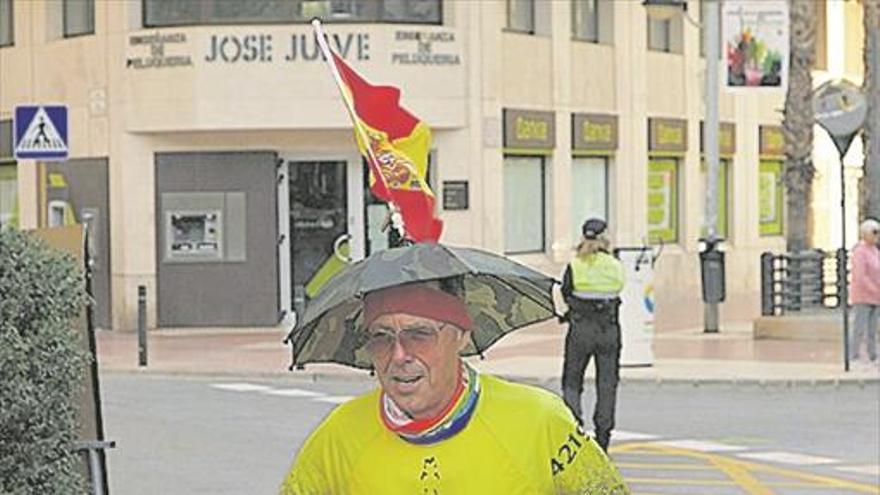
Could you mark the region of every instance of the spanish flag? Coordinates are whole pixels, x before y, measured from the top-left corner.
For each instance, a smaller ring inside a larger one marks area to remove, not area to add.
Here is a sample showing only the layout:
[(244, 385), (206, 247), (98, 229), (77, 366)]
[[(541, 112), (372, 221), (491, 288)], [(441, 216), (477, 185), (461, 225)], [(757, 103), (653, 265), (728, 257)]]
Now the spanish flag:
[(442, 232), (442, 221), (434, 216), (435, 197), (426, 180), (431, 137), (430, 129), (426, 124), (400, 106), (400, 89), (389, 86), (373, 86), (353, 70), (335, 53), (327, 47), (338, 75), (337, 79), (355, 128), (355, 133), (361, 153), (369, 162), (371, 191), (378, 199), (395, 204), (400, 210), (403, 220), (406, 237), (416, 242), (437, 242)]

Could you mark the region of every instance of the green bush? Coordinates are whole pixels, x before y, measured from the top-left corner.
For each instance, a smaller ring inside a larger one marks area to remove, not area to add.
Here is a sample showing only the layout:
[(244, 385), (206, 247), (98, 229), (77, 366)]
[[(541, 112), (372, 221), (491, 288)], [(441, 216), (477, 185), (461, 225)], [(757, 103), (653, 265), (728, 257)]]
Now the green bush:
[(2, 230), (0, 234), (0, 494), (80, 494), (88, 492), (86, 482), (79, 470), (80, 454), (74, 451), (73, 445), (76, 438), (76, 400), (89, 359), (71, 325), (82, 309), (86, 300), (82, 271), (71, 256), (57, 252), (32, 235), (14, 230)]

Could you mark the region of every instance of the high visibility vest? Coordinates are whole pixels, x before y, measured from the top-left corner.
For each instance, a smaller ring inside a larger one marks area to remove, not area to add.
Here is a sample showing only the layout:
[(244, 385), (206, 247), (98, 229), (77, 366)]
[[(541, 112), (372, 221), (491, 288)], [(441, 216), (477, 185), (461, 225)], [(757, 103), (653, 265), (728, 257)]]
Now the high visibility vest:
[(595, 295), (599, 297), (619, 294), (623, 287), (625, 278), (623, 266), (619, 260), (604, 252), (599, 252), (585, 258), (579, 256), (574, 258), (571, 263), (573, 291), (577, 297), (588, 298)]

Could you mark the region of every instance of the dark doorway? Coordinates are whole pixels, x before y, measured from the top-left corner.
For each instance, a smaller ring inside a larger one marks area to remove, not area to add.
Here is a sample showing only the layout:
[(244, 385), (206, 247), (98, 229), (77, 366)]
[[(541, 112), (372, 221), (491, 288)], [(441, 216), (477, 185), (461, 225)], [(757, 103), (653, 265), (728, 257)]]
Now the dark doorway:
[(305, 288), (320, 269), (337, 255), (335, 251), (339, 246), (340, 238), (346, 235), (348, 231), (347, 211), (348, 212), (346, 167), (347, 161), (288, 161), (290, 218), (292, 275), (291, 282), (295, 310), (300, 311), (305, 300)]

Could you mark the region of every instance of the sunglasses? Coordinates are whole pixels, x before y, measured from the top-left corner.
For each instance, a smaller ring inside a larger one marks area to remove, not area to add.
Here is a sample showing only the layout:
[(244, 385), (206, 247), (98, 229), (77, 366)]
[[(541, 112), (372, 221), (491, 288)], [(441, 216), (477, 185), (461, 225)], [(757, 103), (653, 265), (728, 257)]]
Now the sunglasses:
[(448, 325), (443, 324), (436, 327), (430, 326), (420, 326), (404, 328), (396, 332), (387, 328), (377, 328), (369, 331), (363, 346), (371, 356), (380, 360), (385, 359), (393, 353), (395, 343), (399, 342), (402, 348), (409, 354), (420, 354), (431, 350), (437, 345), (440, 331)]

